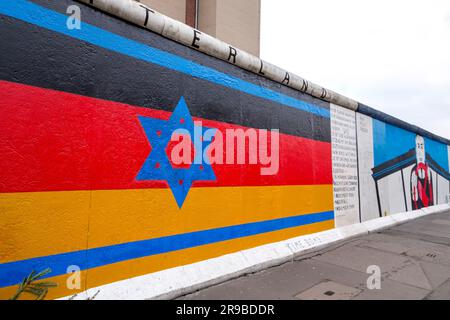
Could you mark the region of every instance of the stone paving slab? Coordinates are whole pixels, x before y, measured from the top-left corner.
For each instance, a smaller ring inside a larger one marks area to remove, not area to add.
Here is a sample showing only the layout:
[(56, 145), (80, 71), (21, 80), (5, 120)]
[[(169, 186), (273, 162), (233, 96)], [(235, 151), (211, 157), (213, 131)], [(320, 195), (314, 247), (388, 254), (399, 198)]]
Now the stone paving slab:
[(384, 251), (415, 258), (419, 260), (429, 262), (447, 265), (450, 266), (450, 246), (443, 245), (438, 243), (429, 242), (413, 238), (409, 238), (398, 236), (394, 236), (384, 233), (382, 234), (377, 234), (369, 235), (364, 242), (360, 243), (358, 246), (376, 249), (377, 250)]
[(349, 286), (344, 285), (333, 281), (325, 280), (315, 286), (296, 295), (295, 298), (301, 300), (349, 300), (354, 297), (358, 295), (362, 290)]
[[(423, 217), (375, 234), (365, 236), (326, 249), (312, 256), (298, 258), (294, 261), (256, 273), (240, 277), (182, 297), (179, 299), (216, 299), (220, 300), (263, 299), (370, 299), (400, 299), (404, 300), (415, 299), (450, 299), (450, 212)], [(381, 274), (381, 289), (371, 289), (367, 287), (367, 278), (372, 275), (367, 273), (367, 268), (374, 265), (379, 266)]]
[(450, 279), (437, 288), (432, 292), (424, 299), (428, 300), (448, 300), (450, 296)]

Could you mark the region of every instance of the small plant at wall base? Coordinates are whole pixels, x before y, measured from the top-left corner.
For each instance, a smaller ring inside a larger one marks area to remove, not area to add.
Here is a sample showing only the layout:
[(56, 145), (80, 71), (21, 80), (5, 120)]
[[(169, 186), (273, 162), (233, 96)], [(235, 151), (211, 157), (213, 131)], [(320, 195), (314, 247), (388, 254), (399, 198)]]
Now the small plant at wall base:
[(18, 289), (14, 295), (10, 300), (17, 300), (24, 293), (29, 293), (35, 296), (37, 300), (43, 300), (48, 292), (49, 288), (58, 286), (53, 282), (35, 282), (40, 278), (50, 273), (52, 269), (48, 268), (38, 273), (33, 270), (28, 276), (23, 279), (22, 283), (20, 283)]

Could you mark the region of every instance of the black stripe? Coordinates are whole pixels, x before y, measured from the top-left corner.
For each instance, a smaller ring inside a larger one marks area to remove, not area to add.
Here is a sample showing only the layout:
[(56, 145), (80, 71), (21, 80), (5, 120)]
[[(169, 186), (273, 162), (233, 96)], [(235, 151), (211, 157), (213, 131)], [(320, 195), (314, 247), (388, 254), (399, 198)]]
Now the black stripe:
[(127, 38), (143, 43), (148, 44), (155, 48), (163, 50), (212, 68), (260, 86), (279, 92), (297, 99), (312, 103), (324, 108), (329, 109), (329, 103), (288, 87), (279, 83), (260, 76), (256, 74), (240, 68), (234, 65), (183, 45), (154, 33), (148, 30), (127, 22), (75, 1), (69, 0), (61, 0), (57, 1), (47, 0), (31, 0), (35, 3), (60, 13), (65, 14), (67, 7), (73, 4), (80, 6), (82, 14), (82, 21)]
[(134, 105), (172, 111), (181, 96), (185, 97), (193, 116), (256, 128), (278, 129), (283, 133), (330, 142), (330, 123), (329, 119), (230, 89), (155, 65), (97, 47), (39, 27), (8, 17), (1, 17), (0, 24), (2, 36), (0, 42), (1, 46), (0, 79), (11, 81)]
[(375, 181), (376, 191), (377, 201), (379, 213), (379, 217), (383, 217), (383, 215), (381, 205), (380, 196), (379, 191), (378, 180)]

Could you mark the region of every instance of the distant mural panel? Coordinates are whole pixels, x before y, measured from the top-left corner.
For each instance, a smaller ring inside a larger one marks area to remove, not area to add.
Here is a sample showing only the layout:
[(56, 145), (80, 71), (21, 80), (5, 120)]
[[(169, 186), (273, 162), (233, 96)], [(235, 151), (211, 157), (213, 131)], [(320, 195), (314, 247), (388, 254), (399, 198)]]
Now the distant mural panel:
[[(48, 276), (59, 285), (50, 291), (48, 298), (64, 296), (107, 283), (187, 264), (265, 244), (329, 229), (334, 227), (330, 117), (329, 104), (183, 46), (82, 5), (82, 29), (67, 29), (65, 11), (72, 1), (0, 1), (1, 58), (0, 63), (0, 154), (0, 298), (12, 296), (16, 285), (33, 270), (53, 269)], [(66, 282), (71, 265), (79, 267), (82, 277), (79, 288), (68, 288)], [(188, 160), (189, 165), (175, 161), (173, 154)]]
[(444, 203), (450, 186), (448, 146), (444, 144), (392, 125), (363, 115), (359, 115), (358, 128), (359, 167), (360, 187), (360, 196), (368, 201), (367, 205), (361, 205), (361, 214), (364, 220), (371, 219), (377, 216), (384, 216), (400, 212), (409, 211)]

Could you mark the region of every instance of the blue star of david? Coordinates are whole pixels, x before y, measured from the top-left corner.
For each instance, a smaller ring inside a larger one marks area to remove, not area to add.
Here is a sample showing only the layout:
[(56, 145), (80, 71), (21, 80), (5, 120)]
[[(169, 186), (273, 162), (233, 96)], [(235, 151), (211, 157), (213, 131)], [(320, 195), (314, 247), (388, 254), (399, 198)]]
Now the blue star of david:
[[(201, 126), (195, 126), (187, 106), (184, 98), (182, 96), (168, 121), (140, 116), (138, 117), (152, 148), (151, 152), (143, 165), (136, 178), (138, 180), (163, 180), (167, 182), (177, 203), (179, 208), (181, 208), (194, 181), (212, 181), (217, 180), (208, 159), (202, 162), (203, 156), (202, 152), (208, 148), (211, 142), (201, 139), (206, 131), (212, 129)], [(180, 129), (189, 133), (194, 145), (195, 153), (194, 162), (187, 168), (174, 168), (170, 162), (166, 152), (166, 148), (174, 132), (180, 132)], [(201, 137), (195, 137), (195, 134), (201, 134)]]

